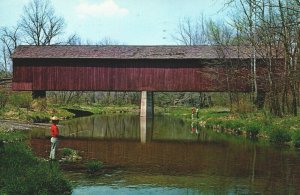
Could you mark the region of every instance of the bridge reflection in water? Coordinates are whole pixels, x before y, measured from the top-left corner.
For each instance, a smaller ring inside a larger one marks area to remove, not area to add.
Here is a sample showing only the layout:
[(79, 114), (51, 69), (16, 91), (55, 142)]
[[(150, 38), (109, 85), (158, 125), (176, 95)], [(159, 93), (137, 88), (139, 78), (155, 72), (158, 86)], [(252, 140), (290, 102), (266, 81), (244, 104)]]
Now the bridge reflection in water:
[[(85, 117), (63, 122), (59, 127), (63, 138), (61, 138), (59, 148), (72, 148), (79, 151), (82, 156), (86, 159), (98, 159), (111, 165), (131, 167), (147, 167), (153, 169), (164, 170), (166, 171), (170, 169), (174, 171), (193, 171), (202, 169), (199, 161), (202, 157), (201, 153), (208, 153), (202, 155), (209, 155), (210, 151), (205, 146), (205, 142), (199, 143), (199, 135), (193, 134), (190, 130), (190, 124), (185, 123), (181, 120), (175, 120), (169, 117), (149, 118), (129, 115), (127, 116), (99, 116)], [(46, 129), (34, 129), (31, 134), (31, 144), (35, 152), (43, 157), (47, 157), (49, 153), (50, 143), (48, 136), (50, 130)], [(205, 140), (205, 133), (202, 133), (202, 140)], [(213, 162), (202, 162), (205, 164)], [(217, 149), (220, 146), (216, 144)]]
[[(154, 141), (168, 141), (172, 140), (183, 141), (197, 141), (196, 137), (189, 130), (191, 126), (180, 119), (175, 120), (169, 117), (163, 116), (153, 118), (149, 118), (130, 115), (109, 115), (105, 116), (101, 115), (97, 116), (83, 117), (65, 121), (59, 124), (60, 134), (65, 138), (81, 138), (109, 140), (127, 140), (136, 141), (140, 140), (143, 143)], [(49, 135), (49, 129), (34, 129), (31, 134), (33, 138), (42, 138)]]
[[(59, 148), (69, 147), (79, 151), (80, 155), (85, 159), (97, 159), (109, 165), (122, 167), (127, 169), (136, 170), (140, 172), (161, 175), (182, 175), (200, 178), (206, 175), (205, 179), (217, 182), (219, 188), (226, 188), (230, 185), (234, 184), (242, 186), (254, 186), (258, 191), (265, 192), (275, 192), (279, 191), (286, 195), (291, 190), (296, 191), (300, 190), (298, 185), (290, 185), (300, 183), (300, 156), (292, 152), (280, 151), (271, 147), (258, 145), (252, 143), (244, 139), (234, 139), (235, 141), (229, 140), (225, 136), (220, 136), (204, 130), (196, 129), (194, 125), (188, 124), (182, 121), (167, 117), (157, 117), (152, 120), (140, 120), (140, 116), (91, 116), (72, 120), (64, 122), (60, 127), (61, 133), (64, 137), (60, 142)], [(48, 157), (49, 153), (50, 143), (49, 138), (45, 137), (49, 134), (48, 129), (37, 129), (32, 131), (31, 145), (36, 153), (41, 156)], [(216, 181), (216, 175), (221, 180)]]

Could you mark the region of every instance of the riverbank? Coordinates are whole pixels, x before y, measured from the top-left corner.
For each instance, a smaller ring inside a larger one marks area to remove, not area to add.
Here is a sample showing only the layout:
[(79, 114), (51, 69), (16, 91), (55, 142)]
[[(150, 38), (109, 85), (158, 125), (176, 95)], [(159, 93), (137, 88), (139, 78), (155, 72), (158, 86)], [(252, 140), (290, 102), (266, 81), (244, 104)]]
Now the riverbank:
[[(234, 136), (244, 136), (253, 139), (264, 139), (276, 144), (285, 145), (289, 145), (295, 147), (300, 147), (300, 125), (299, 123), (300, 117), (290, 116), (276, 117), (265, 111), (261, 111), (246, 113), (231, 112), (227, 107), (216, 107), (201, 109), (199, 109), (199, 116), (197, 119), (196, 115), (192, 118), (191, 107), (178, 107), (174, 106), (172, 107), (155, 107), (155, 115), (168, 115), (185, 120), (199, 126), (207, 128), (220, 133), (230, 134)], [(8, 128), (14, 128), (19, 126), (26, 129), (36, 125), (41, 125), (50, 122), (50, 116), (56, 115), (62, 119), (70, 119), (76, 117), (95, 114), (124, 114), (128, 113), (133, 114), (139, 114), (139, 107), (136, 105), (114, 106), (86, 105), (58, 106), (60, 105), (48, 105), (46, 110), (40, 111), (33, 109), (25, 111), (21, 109), (13, 110), (7, 112), (3, 112), (2, 117), (8, 119), (6, 123), (11, 124)], [(22, 125), (15, 124), (9, 121), (20, 121)]]
[(42, 109), (38, 106), (34, 106), (28, 109), (26, 108), (19, 108), (8, 106), (0, 110), (0, 119), (9, 120), (20, 121), (24, 123), (46, 123), (50, 122), (50, 117), (55, 115), (56, 116), (63, 120), (70, 119), (76, 117), (85, 116), (95, 114), (107, 114), (130, 113), (139, 113), (139, 107), (135, 105), (115, 106), (111, 106), (89, 105), (68, 105), (70, 106), (62, 105), (49, 104)]
[(299, 116), (292, 116), (288, 115), (283, 117), (276, 117), (267, 112), (262, 110), (260, 111), (248, 113), (239, 113), (231, 112), (228, 108), (220, 107), (207, 108), (203, 109), (199, 109), (199, 119), (195, 115), (192, 120), (191, 108), (181, 107), (169, 107), (166, 113), (172, 116), (182, 118), (188, 121), (193, 122), (202, 127), (205, 127), (212, 130), (217, 132), (231, 134), (235, 136), (245, 136), (252, 139), (263, 139), (268, 140), (273, 143), (277, 145), (289, 145), (293, 147), (300, 148), (300, 126), (299, 122), (300, 118)]
[(49, 162), (39, 158), (37, 158), (29, 147), (26, 142), (27, 138), (24, 132), (10, 129), (6, 130), (1, 125), (0, 132), (0, 194), (71, 194), (71, 186), (68, 180), (64, 176), (56, 162)]
[[(158, 115), (168, 115), (179, 118), (189, 123), (203, 127), (207, 127), (211, 130), (220, 133), (232, 134), (234, 136), (246, 136), (258, 139), (266, 139), (277, 144), (287, 144), (291, 146), (296, 146), (297, 137), (294, 137), (299, 130), (298, 122), (300, 117), (287, 116), (283, 118), (274, 117), (269, 114), (264, 112), (248, 113), (232, 113), (228, 108), (218, 107), (203, 109), (199, 109), (199, 119), (195, 115), (192, 120), (190, 107), (168, 107), (166, 108), (156, 107), (154, 112)], [(38, 178), (34, 175), (36, 170), (42, 169), (41, 173), (46, 181), (53, 176), (48, 177), (45, 172), (53, 174), (59, 173), (61, 169), (65, 170), (72, 169), (76, 170), (80, 168), (84, 171), (84, 168), (75, 164), (55, 164), (50, 166), (49, 162), (36, 158), (30, 151), (26, 145), (22, 144), (26, 139), (23, 134), (15, 129), (28, 130), (35, 127), (49, 128), (49, 123), (33, 123), (30, 121), (25, 122), (21, 120), (1, 120), (2, 127), (5, 133), (1, 135), (2, 143), (0, 155), (7, 156), (11, 159), (16, 159), (9, 161), (5, 161), (1, 158), (0, 165), (3, 170), (11, 165), (11, 170), (5, 170), (4, 174), (3, 178), (0, 182), (1, 192), (5, 193), (9, 191), (23, 194), (22, 191), (31, 192), (36, 185), (41, 186), (44, 181), (40, 181), (36, 184), (32, 183), (27, 184), (24, 177), (29, 178), (33, 181)], [(94, 114), (104, 114), (134, 113), (138, 114), (138, 108), (134, 106), (120, 107), (102, 107), (100, 112), (95, 110), (95, 108), (86, 106), (76, 106), (74, 109), (89, 111), (94, 110)], [(20, 190), (9, 183), (15, 180), (22, 180), (17, 185), (25, 185), (24, 189)], [(279, 132), (275, 138), (279, 140), (273, 141), (272, 132), (279, 129)], [(17, 170), (23, 165), (29, 172), (25, 174), (24, 170)], [(17, 171), (13, 178), (7, 177), (15, 171)], [(250, 134), (251, 131), (256, 131), (255, 136)], [(101, 173), (108, 171), (111, 169), (103, 169)], [(15, 161), (22, 165), (14, 165)], [(32, 159), (27, 161), (21, 159)], [(287, 135), (290, 138), (283, 137)]]

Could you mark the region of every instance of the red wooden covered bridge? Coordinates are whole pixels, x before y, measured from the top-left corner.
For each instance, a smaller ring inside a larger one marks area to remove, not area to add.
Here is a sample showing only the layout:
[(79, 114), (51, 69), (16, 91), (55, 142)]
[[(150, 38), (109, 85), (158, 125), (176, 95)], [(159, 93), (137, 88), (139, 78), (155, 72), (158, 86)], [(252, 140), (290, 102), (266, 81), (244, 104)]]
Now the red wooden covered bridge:
[[(239, 47), (233, 46), (225, 48), (220, 46), (109, 46), (64, 46), (57, 45), (53, 46), (19, 46), (12, 55), (13, 63), (13, 81), (12, 86), (13, 90), (23, 90), (32, 91), (36, 94), (45, 95), (45, 91), (138, 91), (142, 91), (142, 108), (150, 104), (150, 108), (152, 108), (152, 92), (158, 91), (189, 92), (204, 91), (202, 92), (223, 91), (235, 91), (248, 92), (252, 90), (253, 86), (251, 76), (251, 62), (252, 58), (251, 51), (248, 47)], [(257, 56), (256, 62), (257, 66), (257, 81), (259, 90), (264, 91), (266, 87), (264, 59)]]

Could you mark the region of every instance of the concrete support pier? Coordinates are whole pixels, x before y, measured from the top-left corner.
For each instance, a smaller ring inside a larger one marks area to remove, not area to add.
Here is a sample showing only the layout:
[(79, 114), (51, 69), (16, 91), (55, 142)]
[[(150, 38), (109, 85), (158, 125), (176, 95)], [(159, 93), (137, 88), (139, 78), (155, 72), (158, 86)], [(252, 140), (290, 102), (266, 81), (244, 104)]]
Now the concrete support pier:
[(154, 113), (153, 98), (153, 92), (147, 91), (142, 91), (141, 98), (141, 104), (140, 117), (153, 118)]

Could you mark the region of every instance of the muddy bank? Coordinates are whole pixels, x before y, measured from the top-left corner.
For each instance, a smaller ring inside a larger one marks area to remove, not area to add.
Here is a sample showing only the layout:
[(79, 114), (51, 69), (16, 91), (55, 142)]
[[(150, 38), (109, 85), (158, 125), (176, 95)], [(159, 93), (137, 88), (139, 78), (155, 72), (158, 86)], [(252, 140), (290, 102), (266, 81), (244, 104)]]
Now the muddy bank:
[(21, 130), (31, 130), (33, 128), (45, 128), (45, 129), (49, 128), (50, 124), (46, 123), (33, 123), (21, 121), (14, 120), (0, 119), (1, 129), (8, 131)]

